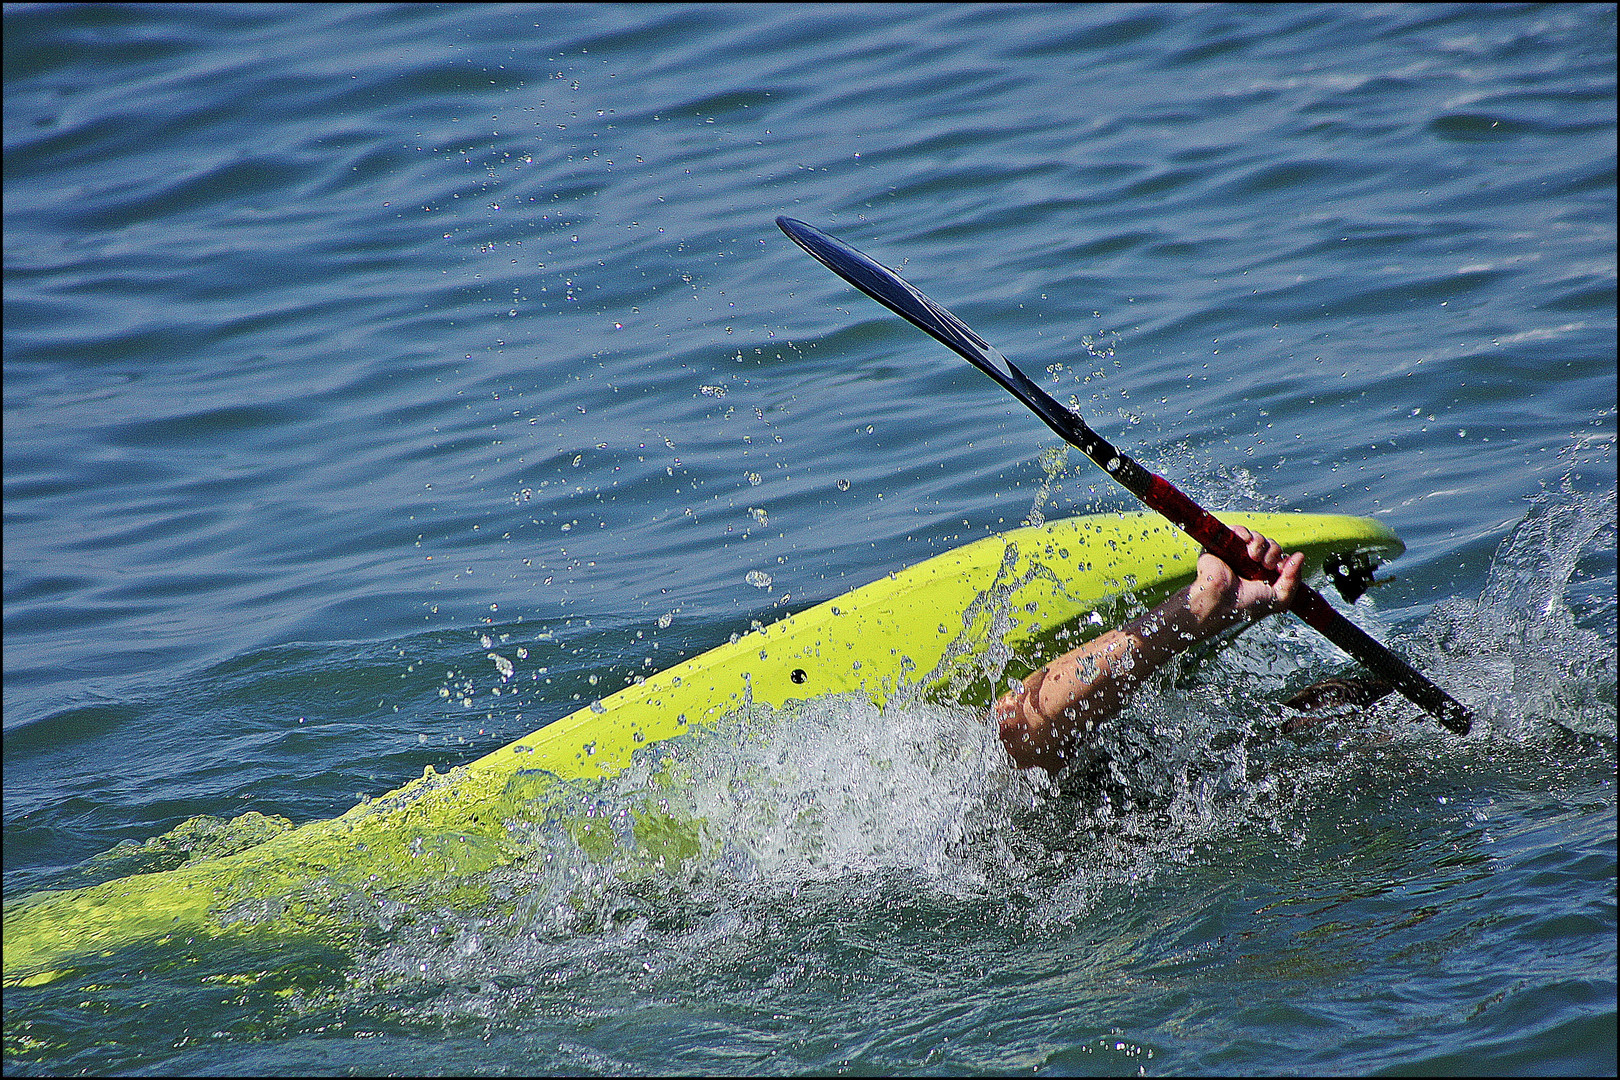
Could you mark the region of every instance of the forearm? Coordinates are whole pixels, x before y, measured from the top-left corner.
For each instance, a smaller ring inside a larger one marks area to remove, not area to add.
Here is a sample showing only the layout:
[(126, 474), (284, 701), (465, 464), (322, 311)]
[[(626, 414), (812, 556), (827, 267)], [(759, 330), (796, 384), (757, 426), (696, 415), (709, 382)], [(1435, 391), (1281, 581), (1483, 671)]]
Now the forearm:
[(1032, 674), (1023, 685), (1001, 699), (995, 707), (1002, 742), (1017, 767), (1041, 766), (1056, 773), (1089, 732), (1120, 711), (1136, 687), (1177, 653), (1233, 625), (1287, 609), (1292, 602), (1303, 570), (1304, 554), (1298, 551), (1284, 558), (1277, 543), (1240, 526), (1233, 528), (1252, 560), (1275, 575), (1274, 580), (1240, 580), (1229, 565), (1207, 551), (1200, 556), (1194, 582), (1145, 615), (1078, 648)]
[(1136, 688), (1178, 653), (1241, 620), (1229, 607), (1212, 602), (1199, 582), (1175, 594), (1148, 613), (1077, 648), (1031, 674), (1019, 688), (1000, 699), (995, 710), (1002, 740), (1017, 767), (1043, 766), (1054, 773), (1086, 735), (1123, 708)]

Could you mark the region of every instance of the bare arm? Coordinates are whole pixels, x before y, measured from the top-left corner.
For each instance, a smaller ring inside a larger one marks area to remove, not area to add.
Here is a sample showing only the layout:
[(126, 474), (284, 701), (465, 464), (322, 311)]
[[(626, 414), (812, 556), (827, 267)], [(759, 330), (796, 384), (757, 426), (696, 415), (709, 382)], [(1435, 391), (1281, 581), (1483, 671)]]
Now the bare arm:
[(1120, 712), (1137, 686), (1179, 652), (1240, 622), (1253, 620), (1288, 608), (1298, 584), (1305, 556), (1297, 552), (1283, 559), (1279, 544), (1239, 526), (1235, 531), (1246, 542), (1251, 558), (1280, 573), (1274, 584), (1238, 578), (1227, 564), (1208, 552), (1200, 556), (1196, 581), (1163, 602), (1152, 611), (1073, 650), (1030, 675), (1019, 688), (1002, 697), (994, 707), (1001, 739), (1017, 768), (1040, 766), (1055, 774), (1090, 730)]

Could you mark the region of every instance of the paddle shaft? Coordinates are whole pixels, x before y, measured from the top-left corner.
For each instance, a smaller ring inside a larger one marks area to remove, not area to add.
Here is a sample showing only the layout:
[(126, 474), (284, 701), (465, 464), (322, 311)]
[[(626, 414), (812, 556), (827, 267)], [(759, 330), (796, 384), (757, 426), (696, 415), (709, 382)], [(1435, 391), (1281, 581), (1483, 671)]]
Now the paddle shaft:
[[(1093, 431), (1077, 413), (1059, 403), (962, 322), (887, 268), (847, 244), (795, 219), (779, 217), (776, 224), (793, 240), (833, 272), (974, 364), (1030, 408), (1059, 436), (1082, 451), (1135, 496), (1225, 562), (1241, 577), (1274, 583), (1278, 575), (1250, 559), (1244, 540), (1174, 485), (1136, 462)], [(1473, 721), (1469, 710), (1334, 609), (1320, 593), (1301, 582), (1289, 609), (1456, 734), (1467, 734)]]
[[(1245, 542), (1232, 530), (1171, 483), (1118, 450), (1071, 412), (1068, 418), (1078, 431), (1066, 431), (1053, 424), (1054, 431), (1084, 452), (1129, 491), (1231, 567), (1240, 577), (1274, 583), (1278, 574), (1251, 559)], [(1302, 582), (1296, 590), (1289, 610), (1454, 732), (1466, 735), (1472, 726), (1469, 710), (1333, 608), (1317, 590)]]

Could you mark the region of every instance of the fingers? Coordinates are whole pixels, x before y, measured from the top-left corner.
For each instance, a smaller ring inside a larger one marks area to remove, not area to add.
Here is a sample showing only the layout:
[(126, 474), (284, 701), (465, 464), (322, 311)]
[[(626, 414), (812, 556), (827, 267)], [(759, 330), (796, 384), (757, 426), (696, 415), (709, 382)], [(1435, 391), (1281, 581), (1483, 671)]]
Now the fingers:
[(1234, 526), (1232, 531), (1244, 542), (1246, 552), (1250, 558), (1267, 570), (1278, 570), (1282, 561), (1282, 550), (1277, 542), (1259, 533), (1254, 532), (1243, 526)]
[(1250, 558), (1268, 569), (1275, 569), (1281, 553), (1279, 545), (1262, 534), (1256, 533), (1243, 526), (1234, 526), (1232, 530), (1239, 539), (1244, 542), (1246, 552)]
[(1257, 564), (1276, 575), (1270, 587), (1270, 596), (1260, 603), (1263, 610), (1280, 611), (1290, 607), (1300, 586), (1305, 558), (1304, 552), (1295, 552), (1284, 558), (1281, 547), (1276, 541), (1242, 526), (1233, 526), (1233, 532), (1244, 544), (1246, 554)]
[(1294, 552), (1281, 563), (1277, 580), (1273, 585), (1280, 610), (1290, 607), (1300, 584), (1305, 557), (1304, 552)]
[(1270, 538), (1237, 525), (1232, 531), (1244, 542), (1246, 553), (1255, 563), (1277, 575), (1271, 586), (1271, 596), (1262, 604), (1264, 610), (1280, 611), (1290, 608), (1300, 585), (1305, 557), (1303, 552), (1295, 552), (1284, 558), (1280, 545)]
[(1276, 570), (1281, 560), (1281, 548), (1277, 542), (1257, 533), (1251, 533), (1245, 538), (1247, 552), (1252, 560), (1269, 570)]

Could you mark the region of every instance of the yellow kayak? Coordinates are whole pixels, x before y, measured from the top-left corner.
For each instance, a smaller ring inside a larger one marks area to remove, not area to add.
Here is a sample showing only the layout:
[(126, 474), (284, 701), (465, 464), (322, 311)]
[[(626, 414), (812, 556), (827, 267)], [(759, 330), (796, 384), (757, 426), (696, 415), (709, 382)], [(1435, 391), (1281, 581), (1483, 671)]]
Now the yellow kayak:
[[(1083, 615), (1151, 603), (1193, 579), (1198, 548), (1153, 513), (1079, 516), (984, 538), (898, 571), (732, 641), (618, 691), (447, 774), (427, 774), (338, 817), (293, 827), (262, 818), (238, 819), (252, 846), (228, 854), (194, 856), (179, 868), (121, 878), (88, 888), (34, 893), (5, 903), (4, 984), (40, 985), (123, 949), (181, 943), (190, 949), (213, 937), (311, 935), (340, 950), (356, 942), (365, 925), (356, 913), (390, 898), (417, 906), (480, 910), (501, 902), (490, 882), (497, 868), (519, 875), (533, 852), (522, 823), (550, 819), (584, 785), (627, 769), (637, 750), (714, 723), (748, 704), (777, 706), (834, 693), (861, 693), (879, 706), (901, 694), (988, 705), (990, 693), (985, 656), (997, 646), (1011, 674), (1022, 674), (1080, 633)], [(1307, 573), (1318, 573), (1330, 555), (1379, 563), (1405, 551), (1395, 533), (1372, 519), (1334, 515), (1237, 513), (1217, 515), (1307, 553)], [(693, 824), (647, 813), (635, 821), (635, 841), (653, 858), (678, 860), (694, 851)], [(588, 839), (590, 824), (574, 823), (575, 836)]]

